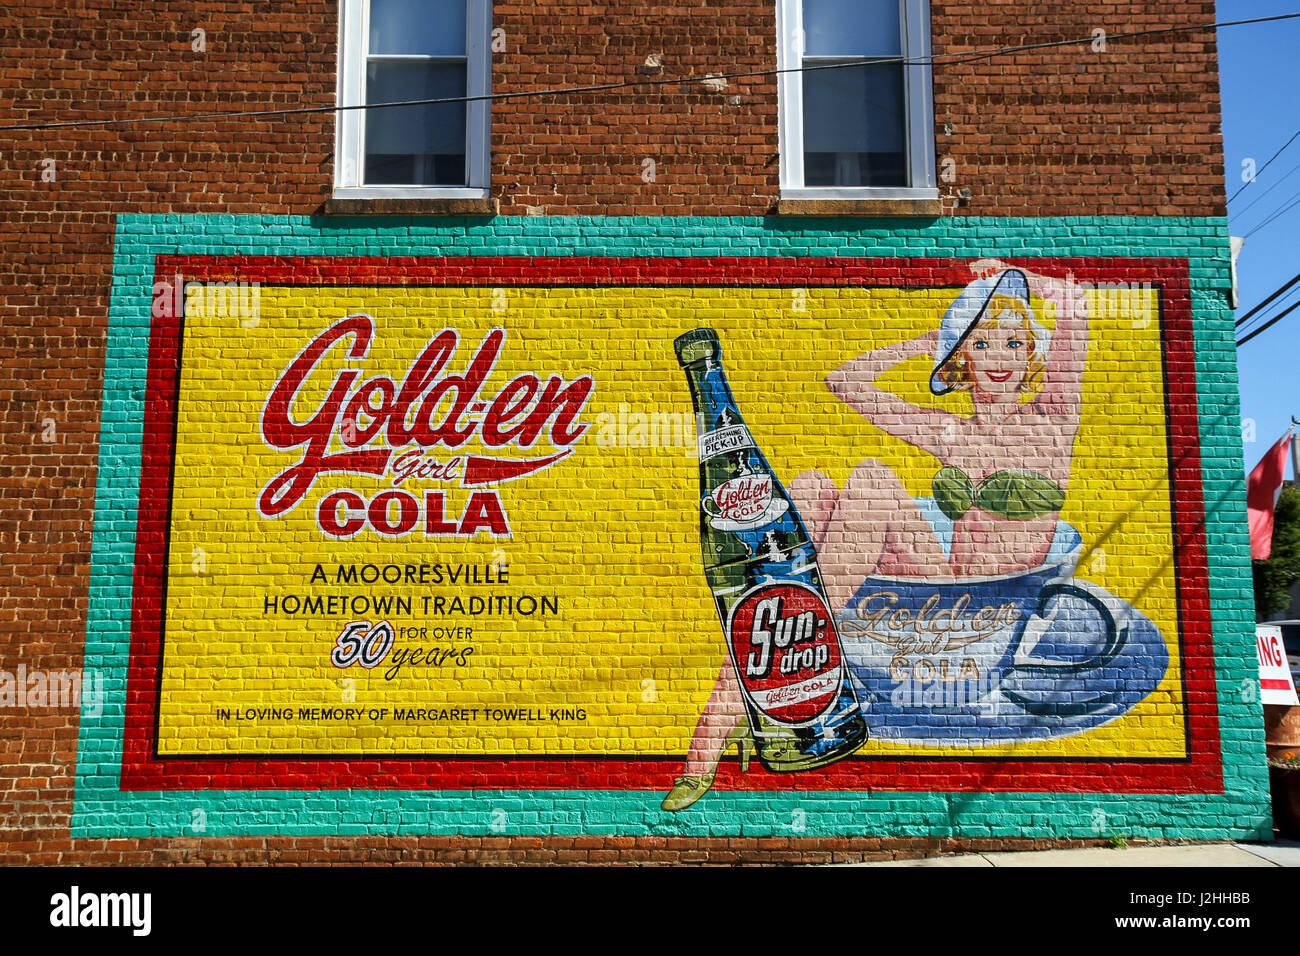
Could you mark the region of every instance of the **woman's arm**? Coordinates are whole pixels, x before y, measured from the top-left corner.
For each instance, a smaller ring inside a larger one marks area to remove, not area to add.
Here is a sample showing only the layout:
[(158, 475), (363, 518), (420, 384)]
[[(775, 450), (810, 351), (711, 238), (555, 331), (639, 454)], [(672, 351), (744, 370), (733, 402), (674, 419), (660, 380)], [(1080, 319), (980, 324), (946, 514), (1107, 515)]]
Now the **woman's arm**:
[(934, 331), (907, 341), (873, 350), (842, 365), (827, 376), (826, 383), (831, 392), (866, 418), (870, 423), (888, 434), (941, 459), (946, 458), (948, 449), (965, 427), (962, 417), (931, 408), (916, 406), (877, 386), (875, 381), (887, 371), (907, 359), (923, 355), (931, 355), (939, 333)]
[(1089, 331), (1086, 292), (1075, 282), (1072, 273), (1063, 279), (1044, 276), (1019, 266), (1009, 265), (998, 260), (981, 260), (970, 267), (978, 276), (1008, 269), (1017, 269), (1025, 274), (1031, 294), (1056, 306), (1056, 321), (1048, 353), (1043, 388), (1031, 403), (1050, 415), (1069, 415), (1077, 422), (1081, 408), (1082, 383), (1087, 359)]

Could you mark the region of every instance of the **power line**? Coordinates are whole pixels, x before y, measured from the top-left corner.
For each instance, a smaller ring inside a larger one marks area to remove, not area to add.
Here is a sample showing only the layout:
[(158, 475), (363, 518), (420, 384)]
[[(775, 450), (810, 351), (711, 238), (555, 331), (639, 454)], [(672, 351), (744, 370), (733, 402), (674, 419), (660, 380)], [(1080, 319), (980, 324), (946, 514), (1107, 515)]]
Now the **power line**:
[(1281, 295), (1288, 289), (1300, 281), (1300, 274), (1297, 274), (1272, 293), (1265, 299), (1254, 307), (1245, 315), (1236, 321), (1235, 326), (1239, 327), (1246, 323), (1250, 318), (1263, 309)]
[[(213, 118), (219, 119), (343, 112), (349, 111), (487, 101), (491, 102), (539, 96), (554, 96), (632, 88), (685, 85), (708, 80), (733, 79), (856, 67), (866, 62), (873, 64), (928, 65), (941, 61), (957, 64), (976, 61), (1002, 55), (1064, 46), (1095, 43), (1098, 37), (1091, 35), (1086, 37), (1016, 46), (1007, 46), (973, 53), (945, 54), (921, 58), (883, 57), (844, 63), (728, 73), (695, 74), (673, 78), (648, 78), (603, 84), (415, 100), (379, 104), (337, 105), (283, 109), (200, 113), (108, 119), (19, 124), (0, 126), (0, 131), (41, 130), (141, 123), (182, 122)], [(1128, 32), (1104, 36), (1106, 41), (1187, 32), (1199, 32), (1226, 27), (1288, 20), (1300, 18), (1299, 13)]]
[(1236, 342), (1236, 346), (1239, 348), (1278, 322), (1287, 315), (1296, 309), (1300, 307), (1300, 299), (1280, 313)]
[[(1262, 313), (1236, 330), (1237, 337), (1242, 337), (1253, 332), (1272, 317)], [(1275, 302), (1271, 308), (1275, 310), (1279, 310), (1290, 306), (1300, 295), (1300, 288), (1294, 288)]]
[(1300, 191), (1297, 191), (1282, 199), (1273, 206), (1261, 211), (1260, 216), (1256, 221), (1256, 225), (1252, 227), (1243, 235), (1248, 235), (1257, 229), (1275, 215), (1278, 210), (1286, 206), (1300, 195)]
[(1228, 200), (1229, 203), (1236, 199), (1249, 185), (1253, 184), (1268, 166), (1293, 142), (1300, 136), (1300, 130), (1297, 130), (1265, 163), (1264, 165), (1257, 170), (1252, 178), (1241, 186)]
[(1260, 315), (1266, 308), (1275, 303), (1280, 307), (1295, 294), (1299, 293), (1300, 274), (1297, 274), (1278, 288), (1244, 315), (1235, 324), (1239, 338), (1236, 343), (1239, 348), (1259, 334), (1271, 327), (1300, 306), (1300, 299), (1287, 305), (1282, 310), (1267, 318), (1253, 328), (1246, 328), (1250, 323), (1260, 321), (1255, 317)]
[(1284, 182), (1300, 168), (1300, 163), (1292, 167), (1279, 179), (1258, 196), (1239, 210), (1230, 214), (1229, 219), (1233, 220), (1238, 218), (1245, 213), (1253, 206), (1259, 202), (1271, 192)]
[(1270, 215), (1245, 234), (1242, 238), (1248, 238), (1258, 232), (1296, 206), (1300, 204), (1300, 191), (1290, 196), (1285, 205), (1277, 209)]
[(1286, 213), (1300, 205), (1300, 198), (1298, 198), (1286, 206), (1280, 209), (1267, 219), (1251, 230), (1242, 238), (1249, 238), (1266, 227)]

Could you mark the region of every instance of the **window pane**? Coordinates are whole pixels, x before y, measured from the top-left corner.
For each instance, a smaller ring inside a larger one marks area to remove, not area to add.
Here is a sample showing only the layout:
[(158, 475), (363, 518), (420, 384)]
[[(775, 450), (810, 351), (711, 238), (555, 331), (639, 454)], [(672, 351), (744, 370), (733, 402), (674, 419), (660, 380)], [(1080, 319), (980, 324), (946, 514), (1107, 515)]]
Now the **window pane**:
[(907, 186), (904, 127), (903, 67), (898, 64), (861, 65), (803, 72), (804, 146), (804, 186)]
[(803, 27), (806, 38), (805, 56), (901, 56), (900, 0), (803, 0)]
[[(395, 184), (418, 185), (464, 185), (466, 181), (466, 103), (459, 103), (367, 110), (365, 183), (369, 185)], [(367, 66), (367, 104), (461, 96), (466, 95), (466, 67), (462, 64), (441, 64), (379, 61)]]
[(466, 55), (466, 0), (371, 0), (369, 54), (432, 55)]

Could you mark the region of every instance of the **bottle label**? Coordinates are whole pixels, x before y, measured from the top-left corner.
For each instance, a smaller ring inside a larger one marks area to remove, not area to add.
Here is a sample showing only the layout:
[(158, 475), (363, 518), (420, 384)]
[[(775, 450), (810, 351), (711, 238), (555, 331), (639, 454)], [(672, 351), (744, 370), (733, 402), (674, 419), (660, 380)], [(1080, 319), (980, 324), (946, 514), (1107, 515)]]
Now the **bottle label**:
[(773, 497), (773, 478), (769, 475), (747, 475), (728, 480), (719, 485), (703, 498), (702, 506), (712, 527), (722, 531), (737, 531), (753, 529), (777, 521), (789, 508), (783, 499)]
[(730, 425), (701, 434), (699, 438), (699, 459), (703, 461), (727, 453), (745, 449), (757, 448), (745, 425)]
[(808, 724), (830, 713), (839, 698), (843, 677), (840, 647), (832, 616), (820, 592), (806, 585), (789, 581), (759, 585), (746, 592), (730, 611), (726, 630), (736, 669), (746, 696), (765, 715), (776, 722), (792, 725)]

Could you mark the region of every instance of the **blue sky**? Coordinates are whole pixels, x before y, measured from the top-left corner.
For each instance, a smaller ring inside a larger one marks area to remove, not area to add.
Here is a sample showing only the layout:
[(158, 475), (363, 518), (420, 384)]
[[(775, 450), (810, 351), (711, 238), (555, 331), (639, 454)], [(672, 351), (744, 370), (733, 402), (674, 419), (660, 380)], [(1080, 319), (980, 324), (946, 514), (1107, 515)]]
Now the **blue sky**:
[[(1226, 177), (1229, 198), (1242, 187), (1243, 160), (1253, 159), (1258, 168), (1300, 128), (1300, 24), (1300, 20), (1220, 28), (1218, 35)], [(1255, 440), (1243, 435), (1245, 466), (1248, 471), (1300, 413), (1300, 313), (1298, 309), (1238, 350), (1243, 419), (1254, 420)], [(1300, 204), (1248, 237), (1238, 260), (1238, 318), (1300, 271)], [(1299, 137), (1229, 204), (1231, 235), (1244, 236), (1277, 211), (1300, 198), (1300, 141)], [(1218, 21), (1300, 12), (1300, 0), (1220, 0), (1216, 8)], [(1285, 307), (1300, 298), (1300, 283), (1264, 311), (1271, 316), (1280, 302)]]

